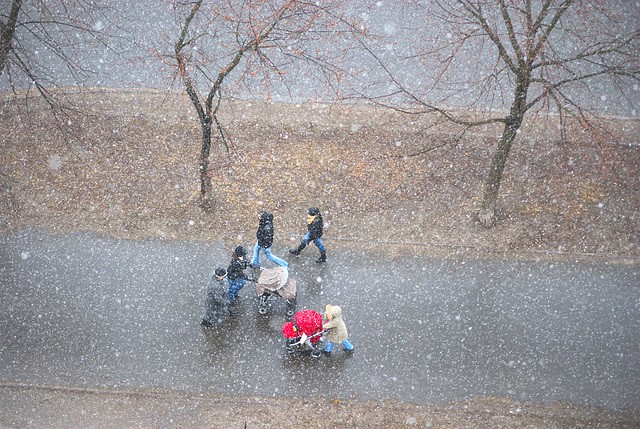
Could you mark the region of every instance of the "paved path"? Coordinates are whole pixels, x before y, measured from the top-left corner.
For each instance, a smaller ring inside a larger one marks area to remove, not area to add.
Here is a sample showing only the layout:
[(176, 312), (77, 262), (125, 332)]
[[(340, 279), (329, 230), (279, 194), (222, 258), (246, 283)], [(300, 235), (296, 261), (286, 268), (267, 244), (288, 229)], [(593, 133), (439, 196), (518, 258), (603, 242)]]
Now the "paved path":
[(291, 276), (299, 282), (298, 309), (322, 310), (327, 303), (341, 305), (356, 352), (350, 357), (337, 350), (330, 359), (286, 355), (281, 332), (285, 309), (277, 307), (265, 317), (256, 313), (255, 290), (250, 284), (241, 291), (240, 316), (217, 331), (200, 328), (207, 277), (214, 267), (227, 264), (229, 250), (215, 244), (160, 240), (120, 241), (83, 233), (57, 235), (37, 230), (25, 230), (0, 237), (0, 345), (0, 379), (9, 382), (121, 388), (158, 387), (195, 392), (208, 391), (219, 394), (292, 396), (323, 395), (340, 398), (394, 399), (427, 405), (478, 396), (497, 396), (542, 403), (559, 401), (582, 405), (640, 409), (640, 266), (583, 262), (567, 263), (500, 261), (449, 261), (413, 258), (393, 258), (332, 251), (327, 239), (329, 262), (323, 266), (313, 263), (318, 251), (307, 248), (299, 258), (289, 258), (285, 249), (274, 245), (273, 253), (290, 260)]

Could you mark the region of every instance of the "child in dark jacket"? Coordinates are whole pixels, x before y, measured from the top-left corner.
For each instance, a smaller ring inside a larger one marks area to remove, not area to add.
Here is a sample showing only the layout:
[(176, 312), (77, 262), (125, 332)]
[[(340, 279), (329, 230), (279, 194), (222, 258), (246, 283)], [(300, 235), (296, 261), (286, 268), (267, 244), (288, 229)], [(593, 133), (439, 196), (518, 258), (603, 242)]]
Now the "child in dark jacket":
[(289, 252), (297, 256), (305, 248), (309, 241), (312, 241), (320, 251), (320, 257), (314, 262), (319, 263), (326, 262), (326, 251), (321, 239), (323, 232), (323, 221), (321, 213), (317, 207), (312, 207), (308, 209), (307, 224), (308, 232), (303, 238), (301, 244), (295, 249), (290, 249)]
[(251, 263), (254, 268), (260, 266), (260, 249), (268, 259), (280, 266), (286, 268), (288, 267), (288, 263), (272, 254), (270, 249), (272, 245), (274, 233), (273, 220), (273, 214), (263, 211), (259, 219), (259, 226), (256, 234), (257, 240), (254, 250), (253, 258)]
[(227, 278), (229, 286), (228, 293), (228, 298), (231, 306), (235, 304), (238, 293), (250, 278), (243, 271), (250, 265), (246, 259), (247, 252), (242, 246), (238, 246), (233, 253), (232, 259), (227, 269)]

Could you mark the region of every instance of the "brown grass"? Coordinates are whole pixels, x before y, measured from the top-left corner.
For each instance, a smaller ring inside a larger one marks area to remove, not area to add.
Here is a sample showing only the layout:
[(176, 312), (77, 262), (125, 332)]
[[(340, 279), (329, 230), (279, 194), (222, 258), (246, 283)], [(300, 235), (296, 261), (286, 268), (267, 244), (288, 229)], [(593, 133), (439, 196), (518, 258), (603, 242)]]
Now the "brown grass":
[(235, 101), (224, 104), (221, 119), (232, 137), (231, 157), (217, 141), (210, 159), (214, 207), (206, 211), (196, 204), (199, 187), (197, 173), (200, 133), (193, 109), (180, 93), (107, 91), (73, 96), (80, 111), (63, 118), (59, 127), (38, 99), (6, 101), (1, 106), (2, 195), (0, 199), (2, 231), (29, 225), (63, 231), (84, 229), (129, 239), (156, 237), (252, 244), (260, 210), (269, 210), (275, 214), (276, 241), (292, 246), (304, 231), (306, 207), (320, 206), (327, 224), (325, 241), (329, 248), (344, 245), (364, 250), (377, 242), (390, 252), (411, 251), (437, 256), (510, 254), (525, 257), (562, 254), (631, 258), (640, 257), (640, 147), (637, 140), (638, 121), (607, 121), (620, 132), (603, 141), (591, 141), (576, 131), (561, 143), (553, 119), (531, 121), (525, 125), (507, 165), (501, 189), (502, 222), (488, 231), (473, 222), (482, 192), (483, 180), (500, 128), (485, 128), (454, 142), (455, 128), (436, 124), (433, 117), (407, 115), (362, 105), (286, 104)]

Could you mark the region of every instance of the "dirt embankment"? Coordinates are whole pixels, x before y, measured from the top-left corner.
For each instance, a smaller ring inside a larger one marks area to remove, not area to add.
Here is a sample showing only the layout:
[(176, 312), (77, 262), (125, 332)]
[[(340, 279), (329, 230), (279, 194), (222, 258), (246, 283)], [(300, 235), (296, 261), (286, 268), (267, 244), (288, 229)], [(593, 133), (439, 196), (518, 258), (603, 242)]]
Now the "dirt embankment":
[(517, 402), (500, 398), (476, 398), (463, 402), (444, 405), (421, 406), (393, 401), (361, 401), (313, 397), (301, 398), (233, 397), (155, 390), (129, 391), (43, 387), (34, 388), (0, 386), (3, 407), (0, 423), (3, 427), (25, 428), (30, 427), (63, 428), (97, 427), (104, 428), (142, 427), (167, 428), (266, 429), (294, 429), (311, 428), (344, 429), (353, 428), (378, 429), (452, 428), (461, 429), (530, 428), (543, 429), (598, 428), (637, 428), (640, 423), (640, 411), (615, 411), (589, 407), (579, 407), (566, 404), (543, 405)]
[(436, 123), (432, 117), (404, 115), (387, 110), (358, 105), (294, 104), (231, 102), (223, 107), (221, 118), (232, 139), (230, 156), (219, 142), (212, 149), (213, 208), (205, 212), (195, 203), (198, 195), (197, 162), (201, 132), (192, 109), (183, 95), (135, 91), (98, 93), (76, 97), (82, 111), (55, 122), (38, 99), (3, 104), (0, 126), (2, 159), (1, 204), (3, 230), (30, 225), (58, 230), (87, 229), (124, 238), (159, 237), (235, 242), (252, 241), (258, 213), (262, 210), (274, 211), (277, 241), (294, 243), (304, 230), (305, 208), (311, 205), (321, 207), (327, 224), (326, 238), (332, 247), (344, 245), (366, 249), (375, 241), (390, 251), (409, 250), (437, 256), (468, 255), (482, 257), (489, 255), (535, 257), (565, 255), (613, 257), (617, 260), (640, 258), (640, 127), (637, 121), (610, 120), (615, 134), (602, 134), (597, 142), (587, 134), (572, 130), (562, 142), (554, 119), (534, 119), (525, 124), (506, 166), (499, 204), (504, 217), (496, 227), (486, 230), (473, 222), (479, 205), (486, 171), (500, 131), (496, 126), (475, 130), (456, 141), (454, 128)]

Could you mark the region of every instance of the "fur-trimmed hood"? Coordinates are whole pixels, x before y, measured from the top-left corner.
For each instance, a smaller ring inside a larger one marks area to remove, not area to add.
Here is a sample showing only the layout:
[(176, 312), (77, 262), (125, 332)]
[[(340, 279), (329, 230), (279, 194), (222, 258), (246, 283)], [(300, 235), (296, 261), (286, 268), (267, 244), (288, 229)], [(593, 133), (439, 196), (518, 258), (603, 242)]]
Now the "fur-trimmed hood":
[(342, 312), (340, 306), (326, 305), (326, 311), (323, 317), (325, 321), (323, 324), (323, 329), (328, 330), (327, 340), (336, 343), (342, 342), (348, 338), (348, 332), (342, 317)]

